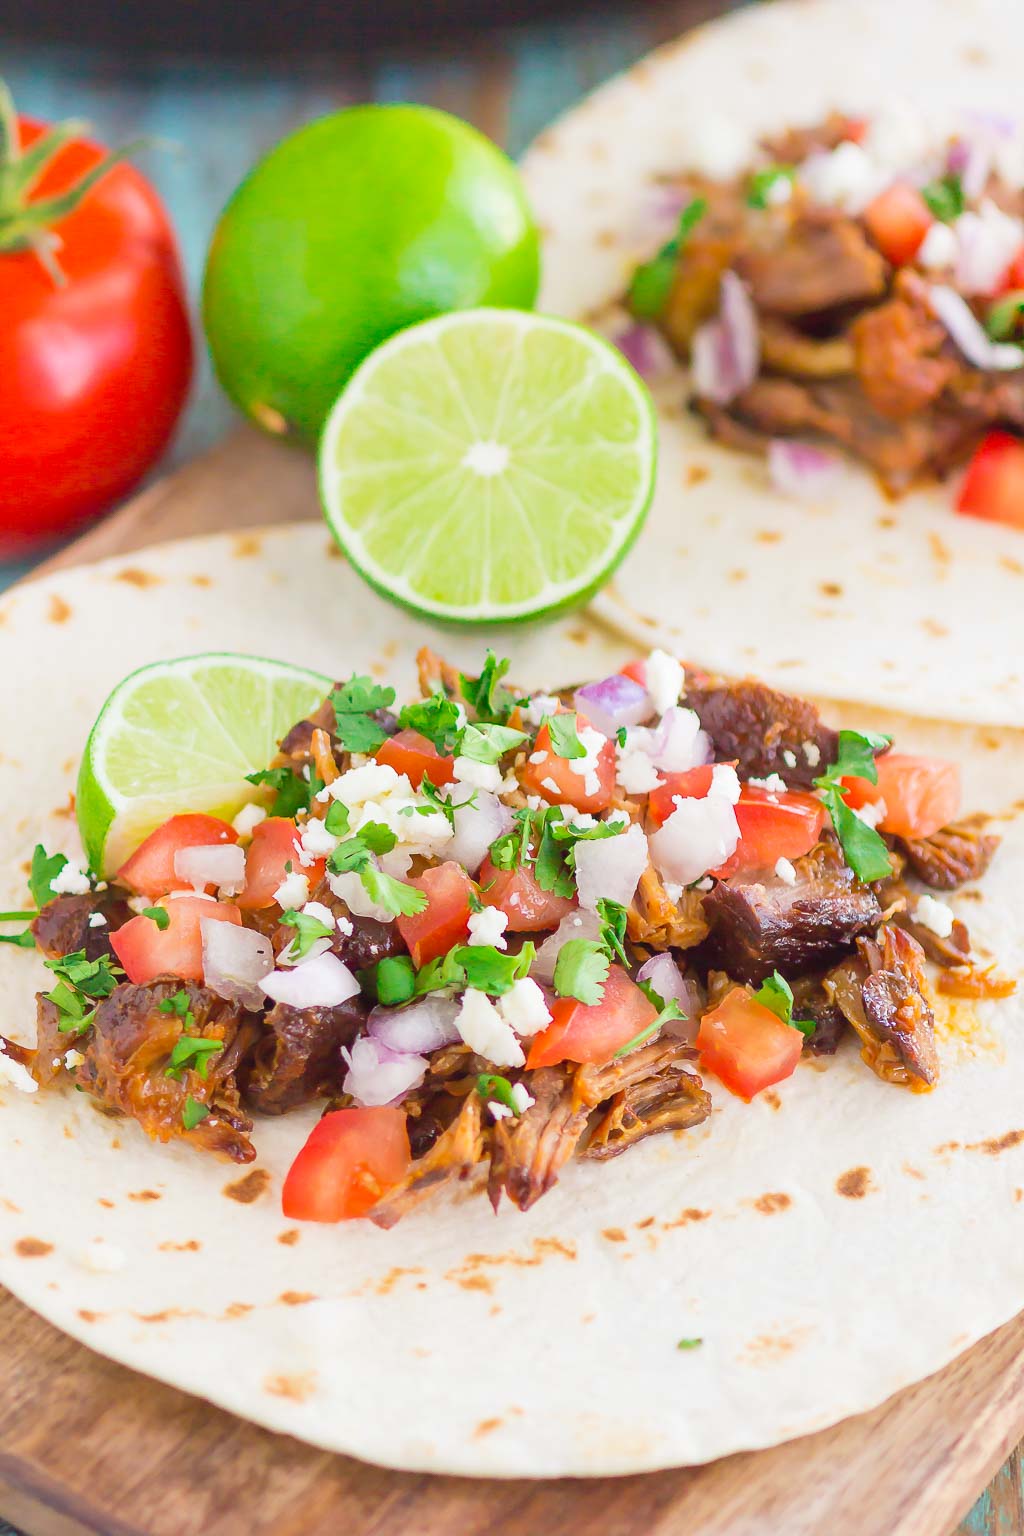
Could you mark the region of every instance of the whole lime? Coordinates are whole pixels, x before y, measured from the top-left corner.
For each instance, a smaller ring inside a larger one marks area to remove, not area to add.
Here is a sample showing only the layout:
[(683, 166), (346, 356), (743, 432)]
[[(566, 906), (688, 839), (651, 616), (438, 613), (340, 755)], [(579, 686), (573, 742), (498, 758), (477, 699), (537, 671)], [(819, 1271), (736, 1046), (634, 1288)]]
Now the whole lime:
[(262, 427), (315, 442), (332, 403), (359, 362), (379, 343), (410, 323), (471, 305), (532, 308), (540, 279), (538, 238), (516, 167), (477, 130), (444, 112), (415, 105), (370, 105), (351, 108), (313, 122), (282, 141), (246, 176), (221, 214), (208, 255), (203, 288), (203, 319), (215, 370), (227, 394)]

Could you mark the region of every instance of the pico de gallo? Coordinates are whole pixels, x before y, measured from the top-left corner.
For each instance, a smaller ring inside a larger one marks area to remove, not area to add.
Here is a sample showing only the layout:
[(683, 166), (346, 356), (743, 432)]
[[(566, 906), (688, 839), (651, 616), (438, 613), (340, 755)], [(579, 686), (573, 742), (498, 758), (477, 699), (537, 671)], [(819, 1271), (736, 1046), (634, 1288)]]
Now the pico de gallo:
[(445, 1182), (484, 1172), (490, 1199), (527, 1209), (552, 1186), (568, 1158), (609, 1159), (653, 1134), (697, 1126), (723, 1093), (749, 1100), (792, 1075), (806, 1055), (827, 1056), (854, 1039), (868, 1068), (887, 1084), (927, 1091), (938, 1079), (932, 988), (998, 997), (1009, 986), (973, 959), (968, 931), (941, 895), (983, 874), (998, 845), (981, 816), (962, 818), (956, 765), (896, 751), (887, 736), (830, 728), (811, 704), (753, 681), (715, 677), (657, 650), (608, 678), (552, 693), (515, 688), (491, 651), (477, 677), (455, 671), (428, 650), (419, 654), (421, 696), (399, 706), (394, 690), (360, 675), (336, 685), (317, 711), (287, 732), (273, 761), (251, 775), (252, 799), (230, 823), (209, 814), (175, 814), (146, 837), (108, 881), (38, 845), (31, 860), (32, 909), (3, 915), (6, 941), (42, 950), (53, 984), (39, 994), (36, 1048), (0, 1040), (4, 1077), (31, 1091), (69, 1081), (105, 1111), (133, 1118), (149, 1136), (250, 1162), (257, 1119), (319, 1102), (325, 1111), (287, 1173), (282, 1206), (289, 1219), (331, 1222), (367, 1216), (386, 1227)]
[(963, 513), (1024, 528), (1024, 134), (1019, 124), (985, 112), (967, 112), (942, 132), (904, 105), (871, 118), (833, 113), (823, 121), (763, 139), (748, 164), (725, 176), (698, 170), (665, 178), (661, 193), (677, 221), (669, 241), (634, 273), (624, 304), (636, 321), (619, 342), (641, 371), (656, 371), (665, 344), (691, 368), (692, 404), (714, 437), (734, 448), (766, 456), (771, 477), (780, 491), (813, 499), (836, 469), (836, 447), (866, 462), (891, 493), (945, 474), (967, 459), (971, 462), (955, 505)]

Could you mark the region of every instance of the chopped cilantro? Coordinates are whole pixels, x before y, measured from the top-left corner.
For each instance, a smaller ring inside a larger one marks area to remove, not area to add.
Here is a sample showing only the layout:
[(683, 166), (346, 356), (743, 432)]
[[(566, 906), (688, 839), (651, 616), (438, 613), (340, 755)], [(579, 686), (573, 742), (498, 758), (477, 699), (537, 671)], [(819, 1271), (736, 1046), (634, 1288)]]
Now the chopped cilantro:
[[(30, 928), (26, 927), (20, 933), (8, 935), (0, 935), (0, 943), (6, 943), (25, 948), (35, 948), (35, 941)], [(0, 912), (0, 923), (21, 922), (28, 922), (37, 916), (36, 910), (22, 910), (18, 911)]]
[[(596, 822), (589, 827), (566, 821), (561, 806), (548, 806), (536, 810), (522, 809), (514, 812), (514, 829), (495, 841), (489, 851), (492, 862), (499, 870), (510, 872), (533, 861), (535, 878), (542, 889), (568, 898), (574, 895), (575, 846), (579, 842), (606, 838), (622, 833), (629, 823), (625, 821)], [(537, 848), (531, 856), (531, 849), (535, 843)]]
[(287, 960), (296, 962), (304, 958), (318, 939), (332, 938), (335, 931), (334, 925), (330, 926), (315, 916), (293, 909), (288, 909), (283, 914), (281, 920), (283, 925), (293, 927), (296, 931), (296, 937), (289, 942)]
[(476, 1090), (481, 1099), (500, 1103), (509, 1109), (517, 1118), (521, 1112), (513, 1095), (512, 1086), (506, 1078), (497, 1074), (482, 1074), (477, 1079)]
[(468, 903), (471, 914), (479, 914), (485, 910), (484, 904), (474, 890), (468, 891)]
[(559, 996), (575, 998), (588, 1007), (601, 1003), (611, 963), (607, 952), (601, 942), (583, 939), (571, 939), (562, 946), (557, 957), (554, 973), (554, 989)]
[(956, 173), (948, 173), (924, 186), (921, 195), (934, 217), (942, 222), (951, 223), (964, 212), (966, 203), (960, 175)]
[(46, 996), (59, 1011), (58, 1028), (63, 1033), (81, 1034), (90, 1027), (96, 1007), (87, 1008), (87, 1001), (93, 1001), (107, 997), (114, 991), (123, 972), (109, 956), (103, 956), (93, 961), (88, 961), (85, 950), (81, 949), (59, 959), (47, 960), (45, 964), (58, 978), (56, 985)]
[(358, 834), (358, 838), (372, 854), (382, 854), (392, 851), (396, 845), (397, 838), (394, 832), (385, 824), (378, 822), (368, 822), (363, 825)]
[(185, 1020), (186, 1027), (194, 1021), (191, 1011), (191, 1000), (189, 992), (183, 988), (179, 988), (176, 992), (161, 1001), (158, 1006), (158, 1011), (167, 1014), (173, 1013)]
[(359, 833), (342, 842), (328, 857), (328, 868), (334, 874), (357, 873), (369, 898), (394, 916), (414, 914), (423, 910), (427, 903), (426, 894), (382, 872), (372, 862), (372, 854), (387, 852), (394, 848), (396, 841), (394, 833), (381, 823), (366, 823)]
[(795, 166), (778, 164), (755, 171), (750, 178), (747, 199), (748, 206), (759, 209), (764, 209), (772, 205), (773, 199), (772, 192), (779, 182), (792, 182), (795, 175)]
[(425, 893), (412, 886), (390, 876), (369, 865), (359, 871), (361, 882), (370, 900), (387, 911), (393, 916), (412, 916), (424, 910), (428, 899)]
[(413, 807), (409, 808), (421, 814), (428, 814), (432, 810), (440, 811), (454, 829), (456, 810), (475, 806), (477, 798), (477, 790), (471, 791), (464, 800), (452, 801), (442, 794), (432, 781), (424, 776), (420, 786), (420, 793), (429, 805), (425, 807)]
[(396, 701), (394, 688), (380, 686), (367, 676), (353, 675), (349, 682), (333, 690), (329, 698), (336, 716), (336, 734), (343, 747), (350, 752), (371, 753), (386, 740), (387, 732), (373, 716), (377, 711), (388, 709)]
[(684, 1337), (677, 1342), (676, 1349), (682, 1351), (689, 1351), (701, 1347), (704, 1341), (702, 1337)]
[(32, 854), (30, 875), (28, 881), (30, 891), (37, 908), (41, 908), (54, 899), (52, 883), (69, 861), (63, 853), (48, 855), (42, 844), (37, 844)]
[(384, 1006), (397, 1006), (410, 1000), (415, 994), (416, 973), (410, 956), (403, 956), (386, 957), (377, 963), (375, 975), (376, 990), (378, 1002)]
[(625, 749), (628, 739), (628, 729), (624, 726), (620, 726), (616, 731), (615, 736), (619, 747)]
[[(682, 1012), (677, 1001), (673, 999), (662, 1005), (657, 1017), (647, 1026), (618, 1049), (614, 1054), (613, 1059), (618, 1059), (630, 1053), (654, 1035), (666, 1024), (675, 1020), (683, 1020), (688, 1017)], [(653, 990), (642, 987), (647, 993), (649, 1000), (657, 999), (655, 1006), (662, 1001)]]
[(536, 813), (539, 836), (534, 872), (538, 884), (542, 889), (570, 899), (575, 893), (575, 885), (572, 868), (569, 861), (570, 847), (566, 841), (559, 839), (556, 831), (565, 825), (561, 807), (551, 807)]
[(211, 1056), (224, 1050), (224, 1044), (222, 1040), (198, 1036), (182, 1035), (174, 1045), (164, 1075), (175, 1080), (181, 1080), (187, 1067), (196, 1070), (201, 1079), (206, 1080)]
[(511, 692), (503, 686), (501, 680), (507, 674), (510, 664), (508, 659), (497, 660), (493, 651), (488, 648), (483, 668), (479, 676), (475, 679), (459, 673), (460, 690), (465, 701), (470, 705), (478, 719), (500, 724), (506, 722), (516, 702)]
[(404, 729), (412, 729), (430, 741), (439, 753), (450, 756), (455, 750), (461, 728), (461, 712), (457, 704), (442, 691), (424, 700), (414, 702), (403, 707), (399, 716), (399, 725)]
[(578, 735), (576, 712), (568, 711), (544, 717), (543, 724), (547, 727), (552, 753), (564, 759), (579, 759), (587, 756), (587, 752)]
[(1024, 289), (1015, 289), (999, 299), (989, 308), (985, 323), (986, 330), (993, 340), (1004, 341), (1009, 339), (1019, 332), (1024, 319)]
[(833, 827), (842, 846), (847, 862), (859, 879), (869, 882), (888, 878), (892, 870), (888, 849), (880, 834), (854, 814), (846, 802), (841, 783), (843, 777), (858, 776), (877, 784), (875, 755), (890, 743), (891, 738), (883, 735), (844, 730), (839, 733), (837, 758), (814, 783), (831, 816)]
[(327, 812), (324, 822), (325, 828), (330, 834), (341, 837), (346, 837), (350, 829), (350, 818), (348, 808), (338, 801), (332, 801)]
[(246, 776), (247, 781), (255, 785), (265, 785), (276, 791), (271, 810), (275, 817), (293, 819), (300, 810), (308, 810), (313, 796), (323, 784), (311, 774), (310, 780), (286, 765), (257, 771)]
[(601, 922), (600, 940), (605, 949), (615, 958), (619, 959), (623, 965), (628, 967), (629, 960), (624, 947), (627, 923), (627, 912), (625, 907), (619, 903), (606, 898), (600, 898), (597, 903), (597, 914)]
[(182, 1124), (187, 1132), (194, 1130), (210, 1113), (210, 1107), (187, 1095), (182, 1113)]
[(439, 990), (472, 988), (492, 996), (501, 996), (510, 991), (516, 981), (528, 975), (536, 954), (534, 943), (527, 941), (518, 954), (507, 954), (487, 945), (457, 945), (444, 956), (430, 962), (417, 973), (415, 991), (419, 994)]
[(483, 764), (496, 764), (510, 750), (527, 740), (526, 733), (503, 725), (483, 723), (478, 725), (469, 724), (464, 728), (458, 748), (460, 755)]
[(690, 234), (708, 209), (705, 198), (695, 198), (681, 212), (675, 235), (666, 243), (652, 260), (639, 266), (634, 273), (628, 295), (628, 304), (633, 314), (640, 319), (653, 319), (661, 314), (668, 299), (675, 273), (677, 260)]
[(771, 977), (767, 978), (754, 996), (754, 1000), (770, 1010), (785, 1024), (797, 1029), (806, 1036), (814, 1033), (816, 1026), (815, 1021), (800, 1021), (792, 1017), (794, 1002), (792, 990), (788, 982), (775, 970)]
[(160, 931), (164, 931), (168, 928), (170, 921), (170, 913), (165, 907), (154, 906), (144, 908), (141, 914), (154, 922)]
[[(843, 777), (850, 776), (864, 777), (872, 783), (877, 783), (876, 755), (891, 744), (891, 737), (877, 733), (862, 733), (850, 730), (841, 730), (839, 734), (837, 761), (828, 767), (822, 777), (829, 784)], [(816, 780), (817, 787), (826, 787)]]

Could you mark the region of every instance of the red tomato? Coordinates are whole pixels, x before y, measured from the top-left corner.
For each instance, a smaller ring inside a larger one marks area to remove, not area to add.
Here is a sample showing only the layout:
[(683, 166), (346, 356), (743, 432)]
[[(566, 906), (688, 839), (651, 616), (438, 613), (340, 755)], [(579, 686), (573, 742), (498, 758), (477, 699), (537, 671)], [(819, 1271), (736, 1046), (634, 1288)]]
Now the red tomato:
[(174, 874), (174, 858), (177, 852), (192, 847), (238, 843), (238, 835), (230, 824), (218, 818), (203, 814), (180, 814), (172, 817), (148, 836), (117, 872), (115, 879), (136, 893), (154, 897), (161, 896), (173, 890), (191, 889), (189, 882), (181, 880)]
[(826, 809), (818, 799), (809, 793), (790, 791), (774, 793), (758, 786), (743, 784), (735, 812), (740, 831), (740, 842), (727, 864), (713, 873), (721, 879), (742, 869), (773, 867), (781, 857), (791, 861), (810, 851), (817, 843), (828, 819)]
[(1004, 431), (995, 431), (987, 435), (971, 459), (956, 504), (958, 512), (1024, 529), (1024, 442)]
[(291, 1219), (332, 1223), (365, 1216), (384, 1195), (402, 1180), (412, 1160), (404, 1112), (398, 1107), (347, 1108), (328, 1113), (317, 1123), (289, 1170), (282, 1191), (283, 1214)]
[(480, 899), (484, 905), (498, 908), (508, 915), (507, 932), (537, 932), (552, 929), (576, 906), (575, 900), (542, 889), (529, 868), (521, 867), (513, 871), (496, 870), (487, 857), (479, 870)]
[[(552, 752), (548, 726), (543, 725), (537, 735), (533, 753), (546, 753), (545, 761), (539, 763), (527, 762), (520, 772), (520, 782), (525, 791), (542, 797), (550, 803), (567, 803), (582, 811), (595, 813), (606, 809), (610, 803), (615, 781), (616, 764), (615, 743), (611, 738), (605, 741), (598, 754), (596, 773), (599, 787), (592, 793), (587, 793), (584, 776), (576, 773), (572, 762)], [(586, 728), (589, 722), (580, 714), (577, 719), (578, 728)]]
[[(187, 395), (192, 366), (192, 346), (178, 252), (165, 208), (146, 179), (130, 165), (121, 162), (102, 177), (76, 208), (45, 231), (58, 239), (54, 253), (65, 280), (58, 283), (32, 250), (4, 250), (4, 220), (0, 217), (0, 291), (3, 295), (3, 323), (0, 327), (0, 550), (4, 554), (65, 535), (115, 502), (150, 468), (165, 447)], [(104, 150), (90, 141), (74, 139), (57, 151), (28, 195), (27, 207), (67, 191), (101, 160)], [(22, 148), (32, 145), (45, 130), (42, 124), (23, 118), (19, 125)]]
[(474, 884), (462, 866), (453, 860), (425, 870), (422, 875), (406, 882), (427, 894), (428, 904), (423, 911), (414, 915), (397, 917), (397, 923), (402, 937), (417, 968), (442, 955), (468, 937), (468, 922), (470, 914), (470, 896), (475, 893)]
[(1012, 291), (1024, 289), (1024, 247), (1022, 247), (1010, 265), (999, 287), (1000, 294)]
[(111, 946), (131, 982), (144, 985), (160, 975), (172, 975), (181, 979), (199, 982), (203, 980), (201, 920), (222, 920), (239, 926), (241, 918), (237, 905), (225, 902), (215, 902), (201, 896), (170, 896), (158, 903), (169, 913), (169, 925), (162, 931), (153, 919), (140, 913), (110, 935)]
[(646, 663), (640, 658), (629, 662), (620, 668), (620, 673), (630, 678), (642, 687), (646, 688)]
[(887, 260), (898, 266), (911, 262), (919, 249), (934, 219), (920, 192), (908, 182), (897, 181), (876, 197), (865, 210), (864, 218), (869, 234)]
[(846, 118), (843, 131), (843, 139), (860, 144), (866, 135), (869, 124), (868, 119), (856, 117)]
[(671, 816), (675, 808), (675, 797), (705, 799), (711, 787), (714, 764), (707, 764), (682, 772), (665, 774), (663, 780), (650, 794), (648, 800), (648, 814), (655, 825), (660, 826)]
[(274, 904), (275, 893), (289, 872), (285, 866), (290, 863), (293, 871), (306, 876), (312, 891), (323, 877), (325, 864), (322, 859), (307, 867), (301, 864), (298, 853), (296, 824), (289, 819), (270, 817), (259, 823), (254, 830), (252, 840), (246, 854), (246, 885), (235, 901), (244, 910), (263, 910)]
[(730, 1090), (748, 1101), (765, 1088), (791, 1075), (801, 1054), (804, 1037), (799, 1030), (783, 1023), (771, 1010), (756, 1001), (744, 987), (734, 987), (718, 1006), (703, 1015), (696, 1041), (702, 1069), (713, 1072)]
[(887, 812), (879, 824), (880, 830), (906, 838), (921, 838), (929, 836), (955, 819), (960, 807), (961, 793), (960, 773), (956, 765), (945, 760), (888, 752), (877, 760), (878, 784), (873, 786), (866, 778), (850, 777), (842, 779), (846, 801), (854, 809), (884, 800)]
[(612, 965), (601, 1002), (595, 1005), (585, 1005), (572, 998), (559, 998), (552, 1007), (552, 1023), (532, 1040), (526, 1066), (530, 1070), (568, 1060), (580, 1063), (607, 1063), (616, 1052), (657, 1019), (657, 1011), (646, 996), (620, 966)]
[(454, 781), (454, 758), (440, 755), (431, 741), (414, 730), (402, 730), (382, 744), (374, 754), (378, 762), (391, 766), (397, 772), (406, 774), (414, 787), (418, 787), (425, 776), (436, 786)]

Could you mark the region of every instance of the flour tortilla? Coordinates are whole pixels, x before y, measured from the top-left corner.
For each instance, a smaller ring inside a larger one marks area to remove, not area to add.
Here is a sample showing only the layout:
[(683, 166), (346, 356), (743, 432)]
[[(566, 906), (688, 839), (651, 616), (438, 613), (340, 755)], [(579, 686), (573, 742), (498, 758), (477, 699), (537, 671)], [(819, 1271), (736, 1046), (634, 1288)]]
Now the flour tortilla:
[[(177, 1146), (152, 1145), (132, 1123), (103, 1118), (83, 1094), (0, 1091), (0, 1280), (36, 1311), (95, 1350), (271, 1428), (396, 1468), (514, 1477), (616, 1474), (700, 1461), (813, 1431), (866, 1408), (938, 1367), (1024, 1306), (1023, 1009), (1016, 1001), (961, 1011), (944, 1028), (942, 1084), (923, 1096), (882, 1085), (847, 1047), (832, 1061), (805, 1061), (777, 1093), (744, 1106), (711, 1081), (715, 1113), (696, 1131), (653, 1139), (610, 1163), (569, 1165), (556, 1188), (525, 1216), (506, 1206), (496, 1218), (482, 1194), (443, 1195), (386, 1233), (366, 1223), (298, 1227), (280, 1214), (280, 1180), (316, 1117), (315, 1110), (256, 1123), (257, 1165), (247, 1171)], [(416, 645), (432, 640), (465, 666), (479, 659), (476, 639), (446, 638), (376, 600), (310, 525), (254, 535), (182, 542), (115, 560), (21, 588), (1, 605), (0, 905), (24, 901), (24, 859), (34, 842), (75, 850), (68, 798), (85, 733), (109, 689), (132, 667), (179, 653), (224, 648), (281, 656), (331, 674), (369, 668), (410, 690)], [(967, 805), (1002, 810), (1024, 788), (1024, 735), (844, 711), (843, 719), (896, 732), (901, 747), (942, 753), (963, 763)], [(998, 826), (1007, 840), (977, 899), (961, 903), (974, 932), (1012, 975), (1024, 973), (1024, 929), (1018, 900), (1024, 863), (1024, 822), (1018, 810)], [(531, 686), (599, 674), (626, 658), (628, 648), (578, 620), (510, 638), (514, 677)], [(0, 1031), (32, 1042), (33, 992), (46, 975), (36, 955), (0, 949)], [(94, 1273), (85, 1255), (97, 1238), (125, 1259), (113, 1273)], [(700, 1349), (678, 1351), (681, 1337), (703, 1337)]]
[[(686, 375), (676, 368), (653, 382), (662, 429), (658, 487), (645, 532), (594, 610), (633, 638), (735, 673), (751, 671), (794, 691), (823, 693), (961, 721), (1024, 725), (1024, 532), (954, 514), (956, 481), (921, 490), (892, 505), (868, 473), (851, 461), (821, 503), (803, 505), (772, 490), (764, 463), (715, 445), (685, 410)], [(1020, 114), (1020, 60), (1024, 53), (1024, 5), (1006, 0), (779, 0), (750, 6), (659, 51), (598, 91), (535, 141), (523, 168), (544, 239), (541, 307), (621, 333), (627, 322), (608, 307), (624, 292), (631, 272), (670, 232), (657, 216), (657, 179), (735, 150), (739, 170), (761, 135), (821, 119), (833, 108), (864, 116), (899, 103), (949, 131), (965, 108)]]

